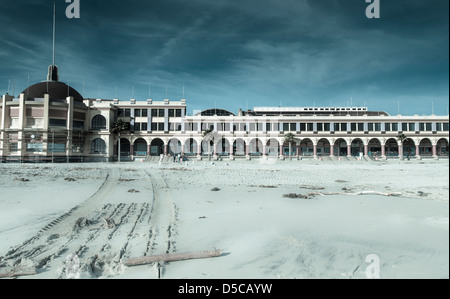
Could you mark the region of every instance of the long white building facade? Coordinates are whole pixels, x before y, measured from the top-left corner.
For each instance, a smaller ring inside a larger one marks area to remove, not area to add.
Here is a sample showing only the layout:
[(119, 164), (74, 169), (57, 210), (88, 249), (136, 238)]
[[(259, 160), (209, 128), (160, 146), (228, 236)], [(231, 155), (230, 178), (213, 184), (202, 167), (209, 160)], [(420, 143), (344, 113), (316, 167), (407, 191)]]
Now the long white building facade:
[[(3, 95), (0, 104), (0, 161), (5, 162), (70, 162), (93, 161), (118, 161), (129, 161), (138, 159), (149, 160), (154, 156), (180, 155), (190, 159), (270, 159), (284, 159), (289, 156), (299, 159), (332, 159), (362, 157), (373, 159), (435, 158), (449, 158), (449, 116), (390, 115), (385, 112), (371, 111), (364, 107), (258, 107), (252, 110), (235, 113), (220, 109), (208, 109), (192, 116), (187, 115), (187, 104), (186, 99), (155, 101), (88, 99), (84, 97), (71, 87), (59, 81), (57, 66), (51, 65), (47, 80), (28, 87), (18, 97)], [(126, 130), (118, 132), (113, 129), (119, 119), (127, 124)], [(286, 137), (291, 137), (290, 143)]]

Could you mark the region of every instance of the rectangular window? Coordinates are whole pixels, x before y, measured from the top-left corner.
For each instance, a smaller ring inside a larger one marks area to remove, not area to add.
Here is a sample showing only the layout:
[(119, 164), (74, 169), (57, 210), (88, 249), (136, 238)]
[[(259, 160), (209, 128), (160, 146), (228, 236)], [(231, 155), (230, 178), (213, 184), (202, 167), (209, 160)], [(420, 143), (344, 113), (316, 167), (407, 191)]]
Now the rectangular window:
[(158, 109), (158, 117), (165, 117), (165, 110), (163, 109)]
[(386, 132), (390, 132), (391, 130), (391, 123), (385, 123), (385, 130)]
[(449, 130), (449, 123), (443, 123), (443, 131), (444, 131), (448, 132)]
[(73, 127), (79, 129), (83, 129), (84, 127), (84, 121), (73, 121)]
[(375, 131), (380, 132), (381, 130), (381, 123), (375, 123)]
[(135, 117), (140, 117), (141, 115), (141, 110), (139, 109), (135, 109), (134, 114)]
[(334, 131), (338, 132), (339, 130), (340, 132), (340, 124), (339, 123), (335, 123), (334, 126)]
[(419, 131), (425, 131), (425, 123), (419, 123)]
[(175, 115), (175, 110), (173, 109), (169, 109), (169, 117), (174, 117)]
[(426, 131), (432, 131), (432, 123), (426, 123)]
[(296, 123), (290, 123), (290, 131), (292, 132), (296, 132)]
[(415, 129), (415, 123), (409, 123), (409, 131), (415, 131), (416, 127)]
[(351, 130), (352, 132), (356, 132), (357, 130), (357, 124), (355, 123), (351, 123)]
[(307, 130), (308, 132), (312, 132), (314, 130), (314, 126), (313, 123), (308, 123), (307, 126)]
[(178, 117), (182, 117), (182, 109), (176, 109), (176, 115), (174, 116)]
[(323, 124), (324, 125), (323, 123), (318, 123), (317, 126), (317, 130), (319, 131), (323, 131), (323, 126), (324, 128)]
[(124, 115), (124, 109), (118, 109), (117, 112), (118, 117), (123, 117)]
[(141, 126), (141, 130), (143, 131), (147, 131), (148, 127), (148, 124), (146, 123), (142, 123)]
[(402, 131), (408, 131), (408, 124), (406, 123), (402, 123), (402, 129), (401, 127)]
[(328, 131), (328, 133), (331, 129), (331, 127), (330, 123), (324, 123), (324, 131)]
[(60, 127), (66, 127), (67, 123), (65, 119), (49, 119), (49, 126)]
[(358, 123), (357, 126), (358, 124), (358, 129), (356, 129), (360, 132), (364, 132), (364, 123)]
[(300, 123), (300, 131), (306, 131), (306, 124), (304, 123)]
[(286, 131), (284, 132), (289, 131), (289, 123), (283, 123), (283, 131)]
[(436, 126), (436, 130), (438, 131), (442, 131), (442, 124), (441, 123), (437, 123)]
[(345, 131), (343, 132), (347, 131), (347, 123), (341, 123), (341, 131)]
[(141, 123), (135, 123), (134, 126), (134, 131), (140, 131), (141, 129)]
[(131, 115), (131, 109), (125, 109), (124, 117), (125, 116), (126, 117), (130, 117)]
[(164, 131), (164, 123), (158, 123), (158, 131)]
[(395, 131), (393, 132), (398, 131), (399, 131), (398, 124), (399, 123), (392, 123), (391, 127), (392, 131)]
[(368, 123), (368, 130), (369, 132), (374, 131), (374, 123)]
[(140, 116), (144, 117), (148, 117), (148, 109), (142, 109), (142, 115)]
[(156, 109), (152, 109), (151, 112), (151, 116), (154, 117), (158, 117), (158, 110)]
[(156, 123), (152, 123), (151, 126), (151, 131), (157, 131), (158, 129), (158, 124)]

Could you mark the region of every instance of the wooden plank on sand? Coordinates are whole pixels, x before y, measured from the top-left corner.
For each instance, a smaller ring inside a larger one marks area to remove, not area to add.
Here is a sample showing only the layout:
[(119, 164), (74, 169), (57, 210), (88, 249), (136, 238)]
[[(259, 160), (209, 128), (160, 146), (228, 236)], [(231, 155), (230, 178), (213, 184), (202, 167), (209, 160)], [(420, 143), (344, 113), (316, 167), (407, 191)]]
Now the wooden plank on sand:
[(125, 266), (133, 266), (142, 265), (161, 262), (170, 262), (187, 260), (194, 259), (200, 259), (218, 257), (222, 255), (221, 250), (211, 250), (209, 251), (196, 252), (182, 253), (177, 253), (157, 255), (132, 258), (123, 259), (122, 262)]

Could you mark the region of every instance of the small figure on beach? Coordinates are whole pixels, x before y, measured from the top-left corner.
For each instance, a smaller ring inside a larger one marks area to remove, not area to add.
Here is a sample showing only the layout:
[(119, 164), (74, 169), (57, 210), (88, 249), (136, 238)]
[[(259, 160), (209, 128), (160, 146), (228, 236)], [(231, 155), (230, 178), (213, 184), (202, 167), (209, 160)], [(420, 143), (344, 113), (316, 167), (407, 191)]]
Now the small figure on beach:
[(164, 154), (160, 153), (162, 154), (160, 154), (159, 165), (161, 165), (164, 158)]

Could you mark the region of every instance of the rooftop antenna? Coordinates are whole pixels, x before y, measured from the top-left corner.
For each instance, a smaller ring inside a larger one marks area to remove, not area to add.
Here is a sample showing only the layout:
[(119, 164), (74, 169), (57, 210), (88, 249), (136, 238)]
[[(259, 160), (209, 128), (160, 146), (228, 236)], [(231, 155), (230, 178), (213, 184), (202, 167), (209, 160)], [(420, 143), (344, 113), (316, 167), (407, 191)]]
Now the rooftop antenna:
[(48, 72), (47, 81), (58, 81), (59, 77), (58, 76), (58, 69), (56, 65), (55, 64), (55, 47), (56, 41), (55, 43), (56, 37), (56, 2), (54, 2), (53, 17), (53, 41), (52, 39), (53, 44), (52, 51), (52, 64), (49, 68)]

